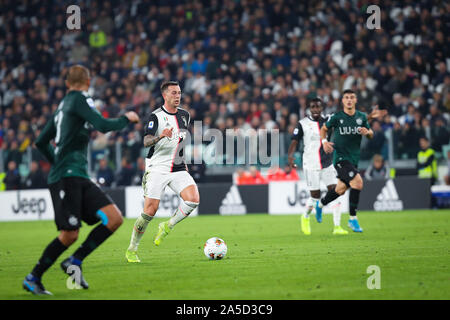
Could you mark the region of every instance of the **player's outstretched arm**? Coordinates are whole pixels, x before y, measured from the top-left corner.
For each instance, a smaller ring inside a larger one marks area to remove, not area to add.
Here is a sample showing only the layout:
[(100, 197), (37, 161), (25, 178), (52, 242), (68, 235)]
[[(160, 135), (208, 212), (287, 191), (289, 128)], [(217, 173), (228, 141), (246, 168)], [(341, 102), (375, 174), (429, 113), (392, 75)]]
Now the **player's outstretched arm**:
[(367, 119), (369, 122), (373, 120), (373, 119), (377, 119), (382, 118), (387, 114), (387, 110), (380, 110), (378, 106), (379, 105), (376, 105), (370, 114), (367, 115)]
[(38, 149), (48, 160), (52, 165), (54, 162), (55, 154), (54, 149), (50, 142), (56, 135), (56, 128), (53, 119), (51, 119), (45, 126), (36, 140), (35, 144)]
[(293, 155), (295, 151), (296, 150), (298, 145), (298, 141), (293, 139), (291, 142), (291, 143), (288, 150), (288, 159), (290, 170), (291, 170), (298, 167), (297, 166), (294, 162), (294, 158)]
[(83, 119), (93, 125), (95, 129), (103, 133), (116, 130), (120, 130), (127, 126), (129, 122), (139, 122), (139, 117), (135, 112), (131, 111), (120, 117), (119, 118), (109, 119), (104, 118), (101, 114), (89, 106), (85, 99), (81, 98), (78, 102), (75, 111), (76, 114)]

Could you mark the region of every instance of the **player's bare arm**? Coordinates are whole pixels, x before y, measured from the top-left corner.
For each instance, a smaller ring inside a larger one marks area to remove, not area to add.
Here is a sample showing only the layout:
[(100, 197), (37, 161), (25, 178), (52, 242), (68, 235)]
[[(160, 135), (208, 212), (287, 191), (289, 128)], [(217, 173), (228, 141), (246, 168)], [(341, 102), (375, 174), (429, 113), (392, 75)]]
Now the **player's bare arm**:
[(324, 124), (321, 128), (320, 132), (320, 136), (324, 150), (327, 153), (332, 153), (333, 151), (333, 143), (328, 141), (327, 139), (328, 129)]
[(367, 119), (369, 122), (373, 120), (374, 119), (378, 119), (382, 118), (387, 114), (387, 110), (381, 110), (377, 107), (379, 106), (377, 104), (369, 115), (368, 113)]
[(290, 170), (294, 169), (292, 168), (297, 168), (297, 166), (294, 162), (294, 158), (293, 155), (297, 147), (298, 143), (298, 141), (294, 140), (292, 140), (288, 150), (288, 159)]
[(169, 128), (171, 129), (164, 129), (160, 136), (146, 135), (144, 138), (144, 147), (150, 147), (154, 145), (158, 142), (165, 137), (171, 137), (173, 132), (173, 128)]

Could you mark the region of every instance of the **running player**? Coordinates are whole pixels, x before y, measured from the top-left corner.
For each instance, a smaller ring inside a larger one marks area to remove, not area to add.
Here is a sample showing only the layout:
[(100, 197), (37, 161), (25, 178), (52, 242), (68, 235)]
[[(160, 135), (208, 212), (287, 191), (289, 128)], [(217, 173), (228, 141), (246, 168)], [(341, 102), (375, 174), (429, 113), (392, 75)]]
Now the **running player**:
[[(94, 129), (104, 132), (121, 129), (127, 126), (129, 122), (138, 122), (140, 117), (134, 112), (129, 112), (117, 119), (105, 119), (95, 109), (93, 100), (86, 93), (90, 84), (90, 77), (88, 69), (80, 65), (75, 65), (69, 69), (66, 81), (69, 91), (59, 105), (56, 111), (37, 139), (35, 144), (52, 165), (48, 178), (48, 182), (55, 213), (55, 223), (60, 233), (46, 248), (31, 273), (27, 275), (22, 284), (24, 289), (35, 294), (52, 294), (45, 289), (41, 281), (43, 275), (54, 263), (61, 254), (77, 240), (82, 220), (90, 225), (100, 222), (90, 233), (87, 238), (75, 252), (61, 263), (61, 267), (65, 273), (75, 272), (75, 280), (83, 289), (88, 289), (88, 285), (81, 273), (81, 265), (84, 259), (111, 235), (123, 223), (122, 214), (110, 197), (105, 194), (98, 186), (91, 181), (87, 173), (87, 148), (89, 140), (89, 130), (92, 124)], [(52, 139), (55, 143), (55, 147), (49, 143)]]
[[(309, 105), (310, 115), (300, 120), (294, 130), (291, 143), (288, 152), (289, 163), (291, 170), (295, 168), (293, 154), (297, 148), (299, 140), (303, 140), (304, 149), (302, 158), (303, 164), (303, 169), (307, 185), (310, 191), (310, 196), (307, 202), (307, 211), (301, 216), (301, 230), (306, 236), (311, 234), (310, 220), (309, 216), (313, 208), (320, 198), (320, 181), (324, 182), (328, 190), (333, 190), (336, 186), (337, 181), (336, 176), (336, 172), (332, 164), (332, 155), (325, 153), (320, 140), (320, 128), (329, 118), (322, 115), (323, 105), (321, 98), (315, 98), (311, 100)], [(333, 217), (334, 227), (333, 234), (337, 234), (342, 235), (349, 233), (340, 226), (341, 208), (340, 201), (333, 206)], [(322, 215), (316, 213), (316, 218), (319, 223), (322, 222)]]
[(182, 144), (190, 121), (190, 116), (187, 111), (179, 107), (181, 99), (181, 90), (177, 81), (167, 81), (162, 84), (160, 89), (164, 100), (164, 105), (153, 111), (145, 125), (146, 129), (144, 136), (144, 147), (150, 147), (146, 160), (146, 166), (142, 184), (144, 191), (144, 207), (141, 216), (137, 218), (133, 228), (129, 247), (126, 252), (126, 258), (128, 262), (140, 262), (137, 253), (139, 243), (149, 223), (157, 212), (162, 195), (167, 185), (180, 196), (180, 205), (169, 220), (159, 224), (157, 235), (154, 239), (154, 245), (159, 246), (162, 240), (172, 229), (178, 223), (187, 217), (199, 204), (199, 193), (195, 181), (187, 171), (187, 167), (184, 160)]
[[(343, 110), (336, 113), (322, 126), (320, 133), (324, 151), (329, 154), (333, 153), (334, 149), (333, 162), (338, 174), (338, 182), (335, 188), (327, 192), (326, 196), (316, 203), (316, 213), (321, 214), (323, 207), (337, 198), (350, 188), (349, 202), (350, 212), (349, 227), (355, 232), (363, 232), (357, 219), (357, 209), (359, 201), (359, 196), (363, 186), (363, 180), (357, 168), (360, 156), (360, 147), (362, 136), (365, 136), (370, 139), (373, 137), (373, 132), (370, 127), (366, 113), (356, 110), (357, 97), (354, 91), (350, 90), (344, 90), (341, 101), (343, 106)], [(329, 130), (334, 128), (334, 142), (329, 142), (327, 138)]]

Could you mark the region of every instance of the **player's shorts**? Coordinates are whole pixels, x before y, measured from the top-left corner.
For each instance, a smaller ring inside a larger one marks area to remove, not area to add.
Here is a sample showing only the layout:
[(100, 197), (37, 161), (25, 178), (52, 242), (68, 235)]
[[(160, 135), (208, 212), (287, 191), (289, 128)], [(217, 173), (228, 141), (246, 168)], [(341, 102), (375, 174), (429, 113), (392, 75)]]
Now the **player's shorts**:
[(336, 163), (335, 167), (338, 174), (337, 177), (347, 185), (347, 187), (350, 187), (350, 181), (354, 179), (357, 174), (359, 174), (358, 170), (351, 162), (347, 160), (344, 160), (337, 163)]
[(114, 203), (112, 199), (105, 193), (94, 183), (88, 179), (80, 177), (66, 177), (55, 183), (48, 185), (52, 199), (55, 215), (55, 222), (58, 230), (78, 230), (81, 226), (81, 220), (90, 225), (100, 222), (101, 218), (98, 214), (98, 210), (105, 206)]
[(332, 164), (327, 167), (320, 170), (304, 170), (305, 177), (308, 189), (311, 191), (314, 190), (320, 190), (320, 180), (327, 186), (332, 185), (337, 183), (336, 172)]
[(144, 197), (160, 200), (167, 185), (178, 195), (187, 187), (191, 185), (196, 185), (195, 181), (190, 174), (186, 171), (179, 171), (175, 172), (165, 173), (146, 171), (143, 176), (142, 185), (144, 192)]

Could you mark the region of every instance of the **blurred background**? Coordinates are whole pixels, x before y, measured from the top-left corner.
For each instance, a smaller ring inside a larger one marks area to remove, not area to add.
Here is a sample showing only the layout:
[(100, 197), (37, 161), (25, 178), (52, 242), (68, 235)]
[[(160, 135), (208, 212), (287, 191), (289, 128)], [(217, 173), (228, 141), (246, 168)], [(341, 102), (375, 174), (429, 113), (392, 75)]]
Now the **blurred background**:
[[(389, 169), (388, 176), (418, 175), (417, 160), (421, 147), (420, 138), (426, 137), (437, 161), (436, 184), (450, 183), (450, 67), (449, 40), (450, 3), (443, 1), (373, 1), (221, 0), (186, 1), (178, 0), (150, 1), (26, 1), (0, 0), (0, 190), (45, 188), (49, 164), (32, 144), (65, 95), (64, 79), (69, 66), (79, 63), (88, 67), (92, 75), (90, 93), (103, 117), (117, 117), (129, 110), (135, 110), (142, 117), (142, 123), (131, 125), (124, 131), (105, 134), (93, 131), (89, 151), (90, 175), (105, 187), (140, 185), (146, 151), (141, 145), (146, 118), (154, 108), (163, 105), (159, 87), (164, 80), (179, 80), (182, 91), (182, 106), (190, 112), (192, 120), (202, 121), (203, 128), (232, 129), (239, 133), (248, 128), (280, 131), (279, 167), (230, 165), (204, 162), (189, 168), (197, 182), (228, 181), (247, 183), (266, 183), (271, 179), (302, 179), (302, 171), (290, 172), (285, 168), (291, 135), (299, 119), (305, 117), (308, 100), (319, 96), (326, 103), (325, 114), (338, 111), (340, 93), (347, 88), (357, 91), (359, 110), (369, 112), (377, 105), (389, 114), (371, 124), (375, 133), (374, 140), (363, 139), (360, 168), (364, 172), (381, 158)], [(68, 30), (66, 8), (74, 3), (81, 8), (81, 30)], [(372, 3), (381, 8), (381, 29), (368, 30), (366, 8)], [(202, 152), (215, 145), (192, 145), (192, 152)], [(301, 146), (295, 157), (301, 170)]]

